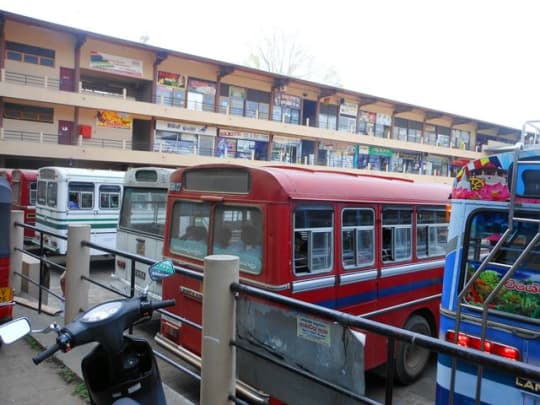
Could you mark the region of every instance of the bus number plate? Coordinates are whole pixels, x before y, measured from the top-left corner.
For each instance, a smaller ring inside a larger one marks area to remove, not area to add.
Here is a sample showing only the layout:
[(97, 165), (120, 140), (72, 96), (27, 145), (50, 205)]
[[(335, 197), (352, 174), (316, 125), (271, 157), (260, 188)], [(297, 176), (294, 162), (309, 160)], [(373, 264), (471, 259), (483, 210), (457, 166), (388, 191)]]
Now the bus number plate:
[(145, 280), (146, 276), (146, 273), (143, 271), (139, 270), (135, 270), (135, 276), (140, 279)]

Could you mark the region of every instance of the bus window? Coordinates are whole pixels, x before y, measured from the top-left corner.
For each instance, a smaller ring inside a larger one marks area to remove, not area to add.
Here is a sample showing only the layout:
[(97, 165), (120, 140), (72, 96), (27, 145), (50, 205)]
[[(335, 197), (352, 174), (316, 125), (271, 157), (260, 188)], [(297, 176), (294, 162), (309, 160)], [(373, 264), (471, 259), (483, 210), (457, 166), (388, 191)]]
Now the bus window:
[(407, 260), (412, 257), (412, 209), (408, 208), (400, 208), (388, 207), (383, 209), (382, 222), (382, 256), (383, 262), (394, 262)]
[(47, 191), (46, 198), (47, 206), (52, 207), (56, 207), (57, 205), (57, 192), (58, 186), (57, 188), (57, 183), (51, 182), (50, 181), (47, 185)]
[(171, 226), (170, 235), (170, 248), (173, 253), (179, 254), (202, 259), (208, 254), (207, 236), (210, 213), (210, 205), (206, 203), (197, 203), (182, 201), (177, 201), (174, 205), (170, 222)]
[(121, 189), (120, 186), (114, 185), (102, 185), (99, 187), (100, 203), (100, 209), (119, 209)]
[(41, 205), (45, 206), (46, 204), (46, 200), (47, 182), (45, 181), (40, 181), (38, 182), (37, 191), (37, 202)]
[(92, 209), (94, 205), (94, 184), (85, 182), (70, 182), (68, 185), (68, 207), (74, 207), (74, 204), (70, 204), (76, 202), (78, 205), (78, 209)]
[(344, 268), (354, 268), (362, 266), (368, 266), (374, 264), (374, 212), (370, 209), (344, 209), (342, 213), (342, 262)]
[[(518, 315), (540, 319), (540, 299), (538, 293), (537, 279), (540, 268), (540, 245), (537, 244), (513, 274), (505, 283), (490, 305), (494, 309)], [(469, 279), (479, 266), (481, 261), (501, 236), (507, 226), (508, 214), (500, 211), (481, 211), (473, 214), (471, 219), (465, 247), (468, 254), (466, 265), (467, 272), (465, 278), (465, 282)], [(515, 222), (512, 233), (497, 252), (491, 262), (512, 265), (538, 231), (537, 223)], [(484, 301), (506, 273), (507, 269), (489, 264), (474, 282), (466, 296), (467, 302), (474, 305), (482, 305)], [(524, 217), (533, 217), (539, 215), (523, 214)]]
[(417, 208), (417, 236), (416, 249), (418, 258), (423, 258), (444, 255), (446, 252), (448, 225), (446, 222), (446, 211), (442, 208)]
[(262, 264), (262, 238), (263, 240), (262, 217), (261, 212), (257, 208), (222, 205), (216, 206), (213, 223), (214, 225), (214, 237), (212, 251), (215, 254), (229, 254), (238, 256), (240, 261), (240, 268), (247, 271), (258, 274), (261, 272)]
[(296, 238), (298, 234), (302, 235), (302, 239), (306, 242), (307, 252), (307, 266), (301, 265), (303, 259), (301, 250), (306, 250), (294, 248), (295, 274), (316, 273), (332, 270), (333, 261), (333, 209), (329, 208), (311, 207), (302, 207), (296, 209), (294, 213), (294, 228), (293, 232)]
[(161, 237), (164, 232), (164, 228), (166, 213), (166, 206), (167, 190), (158, 188), (152, 189), (147, 188), (141, 189), (130, 187), (124, 189), (123, 204), (120, 219), (119, 226), (128, 230), (152, 234)]
[(31, 182), (33, 183), (30, 183), (29, 202), (30, 207), (31, 206), (35, 206), (36, 202), (37, 190), (37, 183), (35, 182)]

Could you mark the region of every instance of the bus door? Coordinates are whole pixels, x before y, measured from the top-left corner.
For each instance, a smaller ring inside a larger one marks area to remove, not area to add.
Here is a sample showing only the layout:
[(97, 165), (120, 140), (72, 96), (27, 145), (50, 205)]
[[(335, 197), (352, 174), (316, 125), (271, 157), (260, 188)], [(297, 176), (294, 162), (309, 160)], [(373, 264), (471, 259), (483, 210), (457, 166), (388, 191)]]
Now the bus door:
[(301, 300), (314, 303), (332, 309), (336, 309), (337, 271), (334, 264), (335, 260), (334, 247), (334, 207), (318, 205), (299, 205), (293, 211), (293, 246), (292, 259), (293, 268), (292, 297)]

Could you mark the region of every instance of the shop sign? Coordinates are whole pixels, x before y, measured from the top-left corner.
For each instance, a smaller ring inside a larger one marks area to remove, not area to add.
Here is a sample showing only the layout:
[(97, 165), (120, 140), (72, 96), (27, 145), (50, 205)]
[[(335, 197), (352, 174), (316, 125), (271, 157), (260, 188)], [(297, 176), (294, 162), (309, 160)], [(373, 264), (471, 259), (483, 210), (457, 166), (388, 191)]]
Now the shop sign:
[(185, 89), (186, 77), (180, 74), (170, 72), (158, 71), (158, 84), (164, 86), (171, 88), (178, 89)]
[(189, 90), (192, 91), (203, 94), (213, 96), (215, 96), (216, 92), (216, 87), (215, 83), (211, 82), (204, 81), (191, 79), (189, 82), (188, 87), (189, 85)]
[(274, 104), (279, 106), (292, 108), (296, 109), (300, 109), (301, 105), (301, 98), (296, 96), (290, 95), (283, 93), (279, 92), (275, 94), (274, 100)]
[(118, 112), (110, 111), (97, 111), (97, 126), (107, 127), (111, 128), (132, 129), (132, 117), (130, 114)]
[(227, 130), (220, 129), (219, 134), (220, 137), (240, 139), (246, 140), (261, 141), (268, 142), (269, 136), (264, 134), (250, 133), (241, 132), (237, 131)]
[(376, 113), (373, 113), (364, 111), (360, 111), (360, 117), (359, 117), (361, 121), (369, 122), (374, 123), (376, 122)]
[(376, 123), (379, 125), (391, 126), (391, 115), (381, 113), (377, 113), (376, 116)]
[(172, 122), (160, 120), (156, 120), (156, 130), (163, 131), (186, 133), (201, 135), (205, 135), (216, 136), (217, 128), (213, 127), (204, 126), (200, 126), (189, 124), (176, 122)]
[(279, 136), (274, 136), (273, 139), (273, 143), (276, 144), (284, 144), (294, 146), (298, 146), (300, 143), (300, 139), (294, 138), (290, 138)]
[(90, 68), (103, 71), (126, 75), (137, 77), (143, 77), (143, 61), (109, 54), (96, 51), (91, 51), (89, 64)]
[(411, 160), (415, 161), (420, 159), (420, 157), (418, 154), (412, 153), (399, 152), (399, 158), (407, 160)]
[(247, 97), (247, 93), (246, 89), (234, 86), (229, 86), (229, 97), (235, 97), (243, 99), (246, 99)]
[(365, 155), (369, 154), (369, 149), (371, 148), (365, 145), (359, 145), (358, 148), (358, 152), (359, 154), (363, 154)]
[(340, 115), (344, 115), (352, 117), (356, 117), (358, 112), (358, 108), (357, 104), (344, 102), (346, 103), (341, 104), (340, 107)]
[(370, 155), (374, 155), (386, 157), (392, 157), (393, 155), (393, 151), (389, 149), (384, 148), (375, 146), (369, 146), (369, 153)]

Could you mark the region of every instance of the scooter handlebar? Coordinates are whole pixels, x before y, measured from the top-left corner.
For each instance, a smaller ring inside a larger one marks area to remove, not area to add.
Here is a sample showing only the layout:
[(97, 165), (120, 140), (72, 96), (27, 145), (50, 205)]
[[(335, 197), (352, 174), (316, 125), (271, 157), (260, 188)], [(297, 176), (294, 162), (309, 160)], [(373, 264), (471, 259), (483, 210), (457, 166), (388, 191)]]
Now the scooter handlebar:
[(32, 360), (36, 366), (56, 352), (61, 348), (59, 344), (55, 343), (49, 347), (34, 357), (33, 356)]
[(154, 303), (153, 302), (152, 308), (153, 306), (153, 310), (158, 310), (156, 309), (164, 308), (168, 307), (173, 306), (176, 304), (176, 300), (174, 299), (170, 299), (168, 300), (159, 301)]
[(142, 302), (141, 307), (141, 313), (149, 315), (154, 311), (163, 308), (171, 306), (173, 306), (177, 303), (175, 299), (168, 299), (170, 300)]

